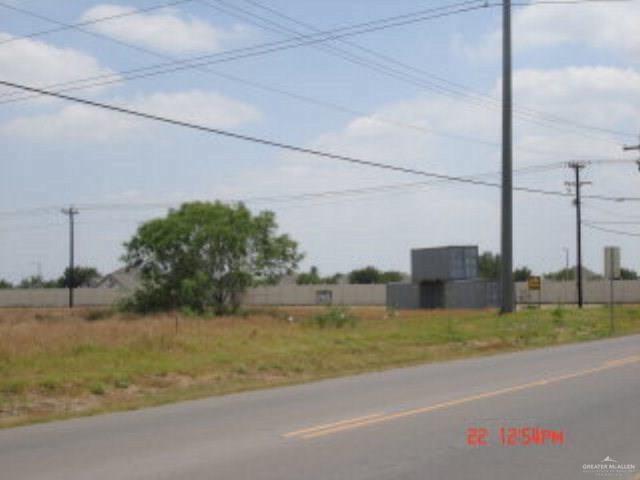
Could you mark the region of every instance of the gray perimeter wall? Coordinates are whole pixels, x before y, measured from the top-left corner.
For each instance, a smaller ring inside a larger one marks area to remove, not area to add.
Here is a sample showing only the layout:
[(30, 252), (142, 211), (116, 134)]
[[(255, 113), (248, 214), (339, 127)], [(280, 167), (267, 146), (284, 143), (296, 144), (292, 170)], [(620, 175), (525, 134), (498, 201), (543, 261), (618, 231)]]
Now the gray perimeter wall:
[[(0, 290), (0, 307), (66, 307), (68, 304), (68, 289), (4, 289)], [(128, 292), (120, 289), (96, 288), (79, 288), (74, 290), (74, 304), (78, 306), (105, 306), (112, 305), (120, 299), (126, 296)]]
[[(318, 291), (330, 291), (332, 304), (337, 305), (359, 305), (384, 306), (387, 302), (386, 285), (283, 285), (279, 286), (249, 289), (244, 298), (244, 303), (249, 306), (272, 305), (313, 305), (322, 304), (319, 300)], [(0, 293), (0, 307), (63, 307), (67, 305), (68, 293), (67, 289), (2, 289)], [(80, 288), (75, 290), (75, 304), (79, 306), (106, 306), (111, 305), (128, 294), (126, 290), (102, 288)], [(541, 302), (549, 304), (576, 303), (577, 290), (574, 282), (542, 281)], [(617, 303), (640, 303), (640, 280), (614, 281), (614, 298)], [(609, 299), (609, 282), (605, 280), (584, 282), (585, 303), (607, 303)], [(528, 290), (525, 282), (516, 284), (516, 301), (522, 304), (538, 302), (538, 292)]]
[[(541, 292), (528, 290), (526, 282), (516, 284), (516, 299), (518, 303), (537, 303), (540, 297), (542, 303), (552, 304), (577, 303), (577, 287), (575, 281), (566, 282), (556, 281), (547, 281), (543, 279)], [(614, 301), (618, 303), (640, 303), (640, 280), (619, 280), (614, 282)], [(607, 279), (594, 281), (585, 281), (583, 287), (584, 299), (585, 303), (609, 303), (610, 283)]]
[[(386, 301), (386, 285), (283, 285), (282, 286), (264, 287), (249, 289), (244, 296), (243, 304), (248, 306), (305, 305), (317, 305), (327, 301), (327, 292), (331, 292), (329, 296), (333, 305), (359, 305), (384, 306)], [(64, 307), (68, 305), (68, 289), (1, 289), (0, 294), (0, 307)], [(130, 292), (120, 289), (98, 288), (80, 288), (75, 290), (74, 297), (74, 303), (78, 306), (108, 306), (127, 296)]]
[(249, 289), (245, 295), (243, 303), (247, 305), (269, 305), (273, 306), (280, 305), (314, 305), (326, 303), (327, 292), (331, 292), (331, 305), (341, 305), (384, 306), (386, 302), (386, 285), (347, 285), (286, 285), (270, 287), (262, 287)]

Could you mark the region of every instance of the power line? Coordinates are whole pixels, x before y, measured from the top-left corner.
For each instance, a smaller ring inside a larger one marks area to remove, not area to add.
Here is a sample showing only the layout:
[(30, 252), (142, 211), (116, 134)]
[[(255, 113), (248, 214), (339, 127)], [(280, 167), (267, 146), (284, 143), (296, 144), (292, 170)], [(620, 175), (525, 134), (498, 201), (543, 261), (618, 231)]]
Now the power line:
[[(230, 202), (257, 203), (276, 203), (304, 201), (327, 197), (347, 197), (379, 193), (386, 193), (401, 190), (409, 192), (413, 189), (419, 189), (437, 184), (451, 183), (452, 181), (438, 180), (434, 181), (409, 182), (377, 185), (368, 187), (300, 193), (285, 195), (263, 196), (236, 198), (222, 198), (221, 201)], [(196, 201), (207, 201), (202, 199), (184, 199), (173, 202), (158, 202), (80, 203), (76, 205), (84, 211), (94, 211), (125, 208), (132, 209), (153, 209), (172, 208), (183, 202)], [(514, 174), (518, 176), (542, 173), (566, 168), (566, 162), (554, 162), (545, 164), (539, 164), (514, 169)], [(0, 216), (25, 215), (44, 215), (56, 212), (63, 207), (56, 205), (23, 209), (17, 209), (0, 211)], [(627, 218), (636, 218), (640, 219), (640, 215), (626, 215), (618, 214), (590, 204), (588, 208), (610, 215), (615, 215)], [(479, 178), (496, 176), (501, 173), (493, 171), (468, 175), (464, 178)], [(619, 197), (611, 197), (611, 200), (619, 201)], [(60, 226), (64, 224), (54, 224)]]
[[(248, 80), (232, 75), (212, 70), (206, 66), (196, 68), (201, 72), (223, 78), (227, 80), (248, 85), (252, 87), (289, 97), (294, 99), (326, 108), (346, 114), (367, 116), (371, 118), (370, 114), (353, 108), (297, 94), (252, 80)], [(19, 12), (23, 14), (80, 31), (85, 34), (100, 38), (155, 57), (173, 61), (179, 61), (174, 57), (159, 53), (147, 48), (138, 46), (106, 35), (81, 28), (74, 25), (66, 24), (37, 13), (0, 2), (0, 6)], [(398, 127), (435, 135), (481, 144), (493, 147), (500, 147), (499, 143), (464, 135), (447, 132), (410, 123), (389, 119), (376, 115), (374, 121)], [(538, 155), (558, 155), (560, 152), (551, 152), (528, 147), (518, 147), (519, 150)]]
[[(450, 183), (450, 181), (442, 180), (427, 181), (384, 184), (367, 187), (311, 192), (307, 192), (285, 195), (261, 196), (239, 198), (219, 199), (228, 202), (259, 203), (282, 203), (303, 201), (329, 197), (348, 197), (362, 195), (393, 192), (399, 190), (407, 191), (411, 189), (418, 189), (439, 184)], [(152, 209), (171, 208), (177, 206), (181, 203), (195, 200), (184, 199), (173, 202), (137, 202), (103, 203), (77, 203), (77, 207), (85, 211), (93, 211), (117, 209)], [(543, 165), (534, 165), (514, 170), (515, 174), (522, 175), (541, 173), (566, 167), (565, 162), (556, 162)], [(32, 208), (0, 211), (0, 216), (20, 215), (52, 213), (60, 209), (58, 206)], [(479, 178), (499, 175), (500, 172), (486, 172), (467, 176), (467, 178)]]
[[(480, 106), (489, 106), (500, 109), (500, 101), (496, 98), (474, 91), (463, 85), (450, 81), (419, 68), (400, 61), (393, 57), (378, 52), (370, 48), (364, 47), (352, 41), (339, 38), (338, 42), (373, 56), (387, 63), (429, 78), (437, 83), (429, 83), (425, 85), (423, 79), (419, 86), (435, 91), (441, 95), (465, 98)], [(622, 136), (629, 136), (629, 132), (622, 132), (611, 129), (581, 124), (561, 117), (525, 107), (513, 108), (525, 120), (533, 120), (537, 116), (542, 118), (547, 122), (569, 124), (576, 128), (597, 131)], [(318, 28), (282, 13), (270, 6), (266, 6), (255, 0), (244, 0), (248, 3), (295, 24), (300, 25), (318, 33)], [(246, 20), (246, 16), (254, 17), (278, 26), (280, 33), (284, 27), (286, 32), (301, 35), (297, 31), (289, 29), (275, 22), (230, 4), (224, 0), (213, 0), (220, 4), (224, 4), (230, 9), (241, 12), (242, 16), (232, 13), (232, 15)], [(199, 3), (224, 11), (218, 7), (213, 6), (208, 0), (198, 0)], [(410, 75), (406, 75), (400, 80), (416, 83)], [(397, 78), (396, 70), (388, 70), (384, 73)], [(365, 62), (365, 66), (372, 68), (371, 63), (361, 57), (355, 57)], [(343, 50), (333, 47), (334, 52), (351, 54)], [(374, 68), (380, 64), (373, 64)], [(261, 26), (272, 31), (273, 29)], [(320, 47), (327, 47), (325, 44)], [(441, 83), (446, 86), (439, 85)]]
[[(444, 180), (456, 182), (496, 188), (500, 188), (501, 184), (457, 176), (425, 171), (406, 167), (393, 165), (304, 147), (268, 139), (248, 135), (171, 118), (139, 111), (114, 105), (62, 94), (11, 82), (0, 80), (1, 85), (85, 105), (110, 111), (204, 132), (253, 143), (329, 159), (357, 165)], [(564, 192), (527, 187), (513, 187), (517, 191), (563, 197), (570, 196)], [(640, 197), (609, 197), (598, 195), (592, 195), (588, 198), (603, 200), (616, 201), (639, 201)]]
[[(48, 85), (43, 88), (47, 89), (105, 78), (110, 79), (103, 82), (85, 85), (79, 88), (85, 88), (121, 82), (125, 79), (143, 78), (164, 73), (168, 73), (218, 63), (257, 56), (298, 47), (305, 45), (310, 45), (340, 38), (367, 33), (444, 17), (486, 8), (485, 4), (454, 9), (456, 5), (467, 5), (474, 2), (479, 4), (480, 0), (469, 0), (457, 4), (453, 4), (449, 6), (433, 8), (396, 16), (384, 18), (307, 35), (301, 35), (300, 38), (270, 42), (229, 50), (223, 52), (198, 56), (185, 59), (136, 68), (114, 74), (103, 74), (74, 81)], [(8, 100), (0, 103), (8, 103), (16, 100)], [(124, 74), (133, 74), (126, 77), (120, 77)]]
[[(156, 121), (168, 124), (197, 130), (282, 149), (321, 157), (359, 165), (440, 179), (487, 186), (499, 187), (499, 184), (449, 175), (429, 172), (351, 157), (293, 145), (271, 140), (238, 133), (226, 130), (209, 127), (193, 123), (156, 115), (108, 104), (80, 98), (14, 83), (0, 80), (0, 85), (2, 85), (69, 101), (111, 111)], [(520, 191), (525, 191), (555, 195), (566, 196), (566, 193), (520, 187)]]
[[(58, 28), (38, 31), (14, 37), (0, 41), (0, 45), (51, 34), (56, 33), (77, 27), (87, 26), (103, 22), (137, 15), (151, 11), (193, 2), (195, 0), (177, 0), (173, 1), (141, 8), (116, 14), (96, 18), (89, 20), (62, 26)], [(528, 3), (513, 4), (519, 6), (524, 6), (540, 4), (565, 4), (590, 3), (624, 2), (633, 0), (573, 0), (545, 1), (541, 0)]]
[(623, 236), (634, 237), (640, 237), (640, 233), (630, 232), (613, 229), (601, 227), (590, 223), (584, 222), (584, 226), (590, 229), (599, 231), (607, 233), (610, 233)]
[(589, 209), (605, 214), (609, 216), (617, 218), (632, 219), (636, 219), (640, 220), (640, 215), (627, 214), (618, 212), (614, 212), (610, 210), (591, 204), (589, 204)]
[[(170, 59), (167, 63), (137, 68), (112, 74), (104, 74), (45, 86), (48, 89), (63, 86), (81, 84), (76, 86), (59, 90), (59, 92), (64, 92), (107, 85), (135, 79), (140, 79), (190, 68), (201, 68), (211, 64), (230, 61), (280, 50), (281, 48), (269, 49), (265, 51), (255, 50), (273, 45), (282, 45), (282, 48), (292, 48), (302, 45), (313, 45), (337, 50), (348, 56), (340, 55), (350, 61), (366, 66), (386, 75), (411, 83), (422, 88), (433, 90), (444, 95), (466, 98), (472, 105), (485, 106), (487, 101), (496, 102), (494, 98), (473, 92), (471, 94), (428, 83), (382, 64), (375, 63), (334, 47), (322, 46), (316, 44), (332, 40), (337, 40), (346, 43), (344, 37), (365, 32), (349, 32), (348, 30), (372, 24), (383, 23), (381, 27), (374, 29), (389, 28), (383, 24), (394, 19), (405, 19), (401, 24), (445, 16), (483, 8), (498, 6), (501, 4), (491, 4), (487, 2), (451, 12), (446, 12), (430, 17), (413, 19), (407, 18), (417, 13), (422, 14), (477, 3), (482, 0), (471, 0), (412, 13), (340, 28), (328, 31), (319, 31), (315, 28), (315, 33), (309, 34), (303, 34), (293, 31), (296, 37), (286, 40), (226, 51), (218, 54), (208, 55), (186, 59), (175, 59), (117, 40), (115, 42), (147, 53), (151, 53), (161, 58)], [(536, 112), (531, 109), (519, 109), (523, 111), (519, 115), (522, 119), (542, 126), (549, 127), (549, 123), (565, 123), (574, 128), (601, 131), (627, 137), (629, 134), (599, 127), (584, 125), (541, 112)], [(353, 46), (385, 60), (420, 73), (430, 75), (423, 70), (416, 68), (366, 48), (353, 44)], [(33, 95), (13, 97), (0, 102), (2, 104), (29, 99)], [(2, 6), (46, 19), (40, 15), (0, 3)], [(347, 32), (328, 38), (313, 38), (345, 30)], [(75, 28), (86, 33), (90, 33), (73, 25), (61, 24), (66, 28)], [(529, 112), (534, 112), (539, 116), (547, 116), (542, 120), (538, 119)], [(303, 43), (291, 45), (286, 43), (299, 40)], [(235, 56), (227, 56), (235, 52), (248, 52)], [(202, 0), (202, 4), (212, 6), (209, 2)], [(212, 60), (197, 63), (200, 59), (210, 59)], [(591, 136), (578, 132), (573, 132), (590, 138)], [(175, 68), (163, 68), (175, 64)], [(96, 36), (111, 38), (100, 34)], [(263, 18), (262, 21), (274, 22)], [(238, 7), (230, 6), (229, 8), (239, 9)], [(4, 96), (11, 96), (4, 93), (0, 98)], [(450, 81), (449, 85), (457, 85)], [(103, 78), (105, 81), (95, 81)], [(438, 80), (447, 82), (444, 78)], [(81, 82), (95, 82), (86, 84)], [(467, 87), (456, 86), (463, 89)], [(399, 23), (389, 25), (394, 26)], [(280, 25), (280, 29), (285, 28)], [(488, 106), (497, 106), (493, 104)]]
[[(101, 17), (69, 25), (62, 26), (59, 28), (43, 30), (7, 39), (0, 41), (0, 45), (2, 45), (14, 42), (59, 32), (78, 27), (88, 26), (98, 23), (135, 15), (182, 4), (191, 2), (194, 0), (176, 0), (169, 2), (124, 12), (117, 14)], [(6, 8), (11, 8), (6, 5), (2, 5)]]

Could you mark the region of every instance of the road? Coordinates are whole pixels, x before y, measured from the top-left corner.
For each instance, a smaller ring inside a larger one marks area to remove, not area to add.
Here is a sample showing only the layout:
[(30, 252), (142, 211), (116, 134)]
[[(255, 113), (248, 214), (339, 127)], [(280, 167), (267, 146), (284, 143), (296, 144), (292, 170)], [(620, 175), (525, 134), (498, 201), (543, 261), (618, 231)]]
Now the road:
[[(102, 415), (0, 431), (0, 479), (92, 480), (163, 479), (355, 480), (366, 479), (602, 479), (591, 472), (582, 472), (585, 464), (598, 464), (609, 456), (618, 468), (635, 463), (636, 472), (608, 478), (640, 478), (640, 335), (623, 338), (385, 371), (289, 387), (216, 397), (137, 411)], [(562, 432), (563, 436), (541, 444), (509, 446), (501, 445), (498, 428), (535, 427)], [(469, 445), (469, 428), (486, 428), (486, 445)]]

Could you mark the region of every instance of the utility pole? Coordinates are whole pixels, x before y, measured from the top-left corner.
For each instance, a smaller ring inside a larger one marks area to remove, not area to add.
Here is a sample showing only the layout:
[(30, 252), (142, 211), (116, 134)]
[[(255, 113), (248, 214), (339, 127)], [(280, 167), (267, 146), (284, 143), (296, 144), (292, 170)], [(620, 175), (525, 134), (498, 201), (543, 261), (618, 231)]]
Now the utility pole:
[(569, 186), (575, 186), (576, 196), (574, 202), (576, 209), (576, 232), (577, 254), (577, 266), (576, 277), (577, 281), (578, 305), (579, 309), (583, 307), (583, 286), (582, 275), (583, 271), (582, 264), (582, 247), (581, 200), (581, 186), (590, 184), (592, 182), (580, 182), (580, 171), (587, 165), (583, 162), (571, 162), (567, 165), (575, 171), (575, 182), (565, 182)]
[(513, 214), (512, 209), (513, 205), (512, 176), (512, 62), (511, 39), (511, 0), (503, 0), (503, 43), (502, 128), (502, 181), (501, 216), (501, 314), (513, 312), (514, 308), (513, 273)]
[(73, 298), (74, 290), (74, 216), (80, 212), (72, 206), (67, 209), (62, 209), (61, 212), (69, 217), (69, 270), (68, 283), (69, 297), (68, 304), (69, 308), (73, 308), (74, 304), (74, 296)]

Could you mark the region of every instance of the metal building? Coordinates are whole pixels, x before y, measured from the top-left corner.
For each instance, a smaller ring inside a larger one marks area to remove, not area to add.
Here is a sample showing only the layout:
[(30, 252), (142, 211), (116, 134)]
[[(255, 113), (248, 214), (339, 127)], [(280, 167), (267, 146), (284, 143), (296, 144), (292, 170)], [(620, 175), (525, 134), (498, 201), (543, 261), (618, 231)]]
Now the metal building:
[(402, 309), (429, 308), (484, 308), (498, 305), (498, 291), (496, 283), (478, 278), (478, 246), (447, 246), (442, 247), (415, 249), (411, 250), (411, 283), (392, 283), (387, 286), (387, 306)]

